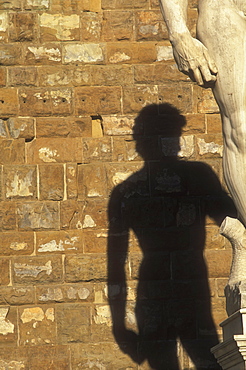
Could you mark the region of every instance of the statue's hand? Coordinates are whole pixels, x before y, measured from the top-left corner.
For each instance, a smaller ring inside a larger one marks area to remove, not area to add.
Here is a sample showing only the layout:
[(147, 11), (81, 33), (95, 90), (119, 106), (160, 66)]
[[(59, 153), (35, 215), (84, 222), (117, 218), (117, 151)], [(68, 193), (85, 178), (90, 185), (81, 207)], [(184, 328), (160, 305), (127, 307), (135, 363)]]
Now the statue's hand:
[(215, 82), (216, 80), (217, 69), (214, 62), (210, 56), (206, 47), (198, 40), (194, 38), (189, 34), (182, 34), (181, 36), (172, 41), (174, 57), (180, 71), (188, 75), (193, 81), (197, 82), (200, 86), (205, 86)]

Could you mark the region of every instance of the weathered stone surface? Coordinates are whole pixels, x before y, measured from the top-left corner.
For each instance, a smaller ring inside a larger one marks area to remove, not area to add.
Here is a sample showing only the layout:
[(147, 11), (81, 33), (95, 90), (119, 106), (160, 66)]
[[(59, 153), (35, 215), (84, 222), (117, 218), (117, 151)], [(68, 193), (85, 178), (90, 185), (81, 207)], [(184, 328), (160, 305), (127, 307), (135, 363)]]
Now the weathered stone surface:
[(63, 62), (67, 64), (68, 63), (99, 63), (104, 61), (104, 48), (103, 44), (89, 43), (87, 44), (67, 44), (63, 46)]
[(10, 136), (13, 139), (23, 138), (28, 141), (32, 140), (34, 136), (34, 119), (32, 118), (20, 118), (12, 117), (14, 118), (9, 118), (7, 121), (7, 125)]
[(164, 43), (166, 44), (161, 44), (157, 45), (157, 60), (155, 61), (159, 62), (162, 61), (173, 60), (173, 53), (171, 45), (170, 46), (169, 42)]
[(198, 86), (195, 86), (194, 89), (194, 102), (196, 98), (197, 100), (197, 111), (200, 113), (219, 113), (219, 109), (217, 104), (210, 89), (198, 89)]
[(81, 18), (81, 33), (82, 41), (93, 42), (98, 42), (101, 40), (102, 24), (102, 15), (101, 13), (91, 12), (83, 12)]
[(27, 160), (28, 163), (68, 163), (66, 162), (81, 163), (82, 161), (82, 140), (79, 138), (54, 138), (50, 139), (44, 138), (40, 138), (38, 139), (26, 144)]
[(36, 166), (12, 166), (4, 166), (3, 176), (4, 182), (4, 195), (6, 199), (18, 198), (33, 199), (37, 199), (37, 173)]
[(77, 164), (72, 164), (72, 163), (66, 165), (66, 181), (67, 199), (70, 199), (77, 198), (78, 192), (77, 186), (78, 184), (78, 168)]
[(10, 255), (30, 255), (33, 253), (34, 249), (34, 235), (33, 233), (25, 232), (20, 233), (14, 232), (1, 232), (0, 235), (0, 243), (1, 247), (0, 254), (3, 255), (9, 256)]
[(24, 8), (27, 10), (45, 10), (49, 8), (50, 4), (50, 0), (24, 0)]
[(169, 38), (168, 37), (167, 30), (160, 11), (155, 11), (151, 10), (153, 11), (140, 11), (136, 13), (136, 37), (138, 41), (147, 40), (154, 40), (158, 41)]
[(107, 228), (108, 224), (107, 217), (107, 212), (108, 200), (106, 199), (92, 199), (88, 198), (85, 204), (83, 215), (83, 219), (82, 228), (84, 229), (91, 228), (95, 228), (99, 229), (103, 228)]
[(144, 42), (146, 43), (127, 43), (121, 42), (123, 43), (107, 43), (107, 59), (108, 63), (112, 64), (123, 63), (153, 63), (156, 59), (157, 55), (155, 45), (152, 43)]
[(219, 114), (206, 114), (207, 124), (207, 130), (208, 134), (221, 134), (221, 130), (222, 126), (221, 118)]
[(84, 163), (97, 162), (110, 162), (112, 158), (112, 148), (111, 141), (109, 137), (99, 139), (97, 138), (84, 138), (83, 141), (83, 155)]
[(79, 40), (79, 29), (80, 23), (79, 16), (76, 14), (66, 15), (56, 14), (42, 13), (39, 18), (39, 22), (41, 34), (41, 42), (52, 41), (66, 41), (70, 40), (77, 41)]
[(113, 114), (120, 113), (121, 109), (120, 98), (121, 100), (121, 88), (117, 86), (118, 87), (87, 87), (75, 88), (75, 115), (83, 115), (88, 114), (92, 115), (105, 114)]
[(72, 93), (70, 89), (66, 89), (62, 88), (58, 89), (53, 89), (49, 88), (47, 89), (24, 89), (19, 92), (19, 96), (20, 112), (22, 116), (28, 115), (31, 111), (34, 116), (62, 115), (67, 115), (71, 114), (72, 110), (71, 101), (72, 97)]
[(91, 66), (92, 85), (101, 85), (105, 86), (109, 85), (119, 85), (117, 86), (129, 85), (133, 84), (133, 72), (132, 67), (128, 66)]
[(49, 87), (58, 86), (77, 86), (90, 85), (91, 81), (91, 66), (83, 66), (74, 68), (69, 66), (50, 66), (46, 67), (42, 67), (38, 69), (41, 86), (51, 86)]
[(205, 133), (205, 115), (203, 114), (187, 114), (186, 116), (185, 114), (186, 124), (183, 129), (184, 131), (190, 134), (201, 133)]
[(65, 117), (67, 118), (61, 117), (58, 118), (54, 117), (38, 117), (36, 121), (36, 133), (37, 137), (49, 137), (47, 138), (56, 137), (65, 137), (63, 138), (72, 137), (91, 137), (91, 117), (80, 117), (76, 118)]
[(116, 135), (129, 135), (133, 134), (134, 118), (135, 117), (127, 116), (116, 116), (118, 117), (110, 116), (103, 116), (102, 119), (103, 130), (105, 135), (115, 136)]
[(86, 229), (88, 230), (84, 230), (84, 252), (87, 253), (106, 253), (107, 251), (107, 247), (108, 235), (107, 230), (92, 230)]
[(81, 342), (88, 342), (90, 339), (89, 322), (90, 324), (90, 314), (89, 307), (83, 305), (75, 304), (65, 304), (57, 306), (56, 310), (57, 320), (57, 326), (58, 340), (59, 344), (63, 344)]
[(61, 64), (62, 58), (61, 48), (59, 44), (44, 44), (40, 46), (35, 44), (28, 46), (25, 47), (25, 60), (26, 64), (45, 64), (43, 65), (52, 64)]
[(231, 250), (206, 250), (205, 253), (205, 259), (207, 266), (208, 272), (208, 276), (212, 278), (228, 278), (230, 271), (231, 261), (231, 257), (232, 253)]
[(0, 9), (3, 10), (3, 9), (10, 10), (10, 9), (13, 10), (20, 10), (21, 8), (21, 0), (13, 0), (6, 2), (2, 2), (0, 5)]
[(16, 65), (20, 64), (21, 51), (20, 46), (19, 44), (3, 44), (1, 45), (0, 46), (0, 64), (3, 65)]
[(106, 0), (102, 0), (102, 9), (115, 9), (134, 8), (148, 8), (148, 4), (149, 5), (147, 0)]
[(1, 258), (0, 263), (1, 270), (0, 281), (0, 285), (8, 285), (10, 281), (10, 267), (9, 263), (10, 263), (8, 259), (6, 258)]
[(104, 41), (116, 41), (127, 40), (132, 41), (134, 37), (134, 19), (132, 11), (105, 11), (103, 14), (103, 28), (102, 32)]
[(37, 257), (17, 257), (13, 259), (12, 264), (13, 282), (17, 284), (36, 284), (61, 283), (63, 275), (62, 268), (62, 264), (61, 257), (55, 256), (39, 256)]
[(107, 274), (107, 260), (105, 255), (92, 255), (86, 254), (82, 256), (67, 256), (65, 260), (65, 278), (66, 282), (77, 282), (82, 281), (86, 282), (95, 281), (105, 281)]
[(220, 134), (214, 135), (209, 134), (211, 135), (199, 135), (197, 138), (198, 152), (201, 157), (205, 158), (222, 157), (223, 151), (223, 140), (221, 135)]
[(16, 204), (13, 202), (9, 202), (5, 201), (7, 202), (1, 202), (0, 213), (0, 229), (1, 231), (16, 230)]
[(47, 164), (43, 165), (39, 165), (39, 182), (40, 200), (51, 200), (56, 201), (63, 200), (64, 196), (64, 169), (62, 164)]
[(219, 232), (219, 231), (218, 227), (208, 226), (210, 227), (206, 227), (206, 241), (205, 248), (210, 249), (223, 249), (225, 246), (225, 239)]
[(14, 88), (0, 88), (0, 116), (2, 117), (6, 117), (15, 116), (18, 112), (18, 105), (17, 90)]
[(0, 346), (10, 346), (17, 345), (18, 336), (17, 331), (17, 309), (12, 307), (4, 306), (6, 307), (0, 307)]
[(1, 287), (0, 290), (0, 305), (5, 305), (3, 306), (10, 305), (20, 305), (33, 304), (35, 301), (35, 294), (34, 287)]
[(158, 95), (158, 91), (157, 86), (149, 86), (147, 85), (145, 86), (125, 87), (123, 90), (123, 111), (125, 114), (130, 113), (136, 113), (140, 112), (141, 109), (147, 105), (157, 103)]
[(36, 237), (36, 249), (38, 254), (52, 254), (63, 253), (61, 254), (68, 253), (83, 253), (83, 247), (82, 232), (74, 230), (72, 231), (60, 231), (45, 233), (47, 232), (37, 232)]
[(8, 69), (8, 73), (9, 85), (12, 86), (27, 86), (31, 85), (33, 86), (37, 86), (37, 76), (38, 76), (36, 67), (12, 67)]
[(0, 86), (5, 86), (6, 82), (6, 73), (7, 75), (6, 71), (6, 67), (0, 67)]
[(33, 41), (37, 40), (37, 18), (36, 14), (30, 13), (21, 13), (19, 12), (10, 14), (9, 36), (11, 42), (16, 42)]
[(60, 212), (61, 216), (61, 229), (74, 229), (81, 230), (83, 226), (83, 218), (85, 203), (80, 201), (80, 202), (70, 199), (72, 200), (63, 201), (61, 204), (61, 208)]
[(91, 302), (94, 300), (94, 296), (93, 285), (90, 283), (85, 283), (81, 284), (72, 284), (60, 285), (53, 287), (41, 286), (37, 287), (37, 299), (39, 303), (72, 302)]
[(88, 197), (90, 198), (105, 197), (107, 193), (107, 187), (105, 186), (106, 182), (106, 172), (104, 166), (101, 164), (91, 164), (87, 165), (78, 165), (78, 199), (84, 199)]
[(174, 84), (173, 83), (172, 88), (169, 83), (159, 87), (159, 101), (165, 103), (165, 102), (169, 103), (173, 105), (180, 110), (182, 114), (187, 113), (192, 113), (193, 108), (192, 104), (192, 92), (191, 85), (189, 84), (179, 83), (181, 84)]
[(5, 42), (7, 41), (8, 25), (8, 17), (7, 13), (1, 13), (0, 16), (0, 38), (1, 42)]
[(46, 230), (59, 229), (59, 208), (57, 202), (51, 202), (32, 202), (18, 203), (17, 211), (18, 217), (18, 226), (20, 230)]

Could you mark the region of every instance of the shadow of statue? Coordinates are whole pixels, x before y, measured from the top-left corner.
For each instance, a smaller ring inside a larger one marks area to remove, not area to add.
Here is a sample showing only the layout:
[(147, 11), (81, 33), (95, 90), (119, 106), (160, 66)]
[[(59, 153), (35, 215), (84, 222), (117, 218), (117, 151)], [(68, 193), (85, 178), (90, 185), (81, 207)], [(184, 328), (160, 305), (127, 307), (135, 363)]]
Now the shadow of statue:
[[(178, 155), (180, 151), (180, 138), (185, 119), (176, 108), (168, 104), (145, 106), (136, 119), (133, 131), (133, 137), (136, 142), (136, 149), (145, 161), (143, 167), (113, 189), (108, 208), (109, 227), (108, 242), (108, 292), (113, 324), (113, 334), (122, 351), (126, 353), (139, 365), (147, 359), (150, 369), (163, 370), (179, 370), (178, 358), (179, 344), (185, 349), (197, 369), (220, 369), (210, 352), (210, 348), (217, 344), (218, 340), (211, 312), (210, 293), (206, 266), (203, 256), (205, 241), (205, 217), (210, 216), (218, 226), (227, 215), (235, 216), (235, 210), (231, 200), (222, 188), (217, 176), (206, 163), (182, 160)], [(137, 331), (126, 325), (128, 283), (133, 279), (137, 280), (137, 294), (134, 306)], [(133, 233), (142, 253), (142, 258), (137, 267), (136, 260), (137, 253), (129, 253), (130, 233)]]

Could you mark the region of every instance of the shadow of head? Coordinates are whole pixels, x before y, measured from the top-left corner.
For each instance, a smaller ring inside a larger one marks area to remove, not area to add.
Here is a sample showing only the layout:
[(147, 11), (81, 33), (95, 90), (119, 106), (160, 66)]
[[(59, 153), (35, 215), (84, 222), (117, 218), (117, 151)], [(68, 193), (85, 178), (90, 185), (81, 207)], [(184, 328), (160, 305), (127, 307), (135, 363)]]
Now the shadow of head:
[(158, 159), (166, 157), (177, 157), (180, 150), (180, 137), (182, 133), (182, 130), (186, 123), (185, 117), (181, 115), (179, 110), (170, 104), (166, 103), (164, 104), (154, 104), (144, 107), (136, 118), (133, 130), (133, 137), (136, 142), (136, 151), (145, 159)]

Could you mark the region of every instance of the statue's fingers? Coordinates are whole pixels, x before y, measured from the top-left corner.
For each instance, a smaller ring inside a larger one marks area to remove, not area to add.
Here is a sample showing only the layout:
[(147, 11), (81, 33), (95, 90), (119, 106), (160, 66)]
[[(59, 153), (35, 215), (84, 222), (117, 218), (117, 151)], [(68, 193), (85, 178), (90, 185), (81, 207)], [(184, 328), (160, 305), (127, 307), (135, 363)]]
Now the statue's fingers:
[(206, 59), (207, 60), (210, 71), (214, 74), (217, 74), (218, 72), (217, 67), (215, 63), (211, 57), (210, 56), (207, 50), (204, 50), (204, 54)]
[(209, 68), (207, 67), (209, 66), (201, 66), (200, 69), (203, 79), (206, 82), (212, 82), (216, 81), (216, 77), (213, 73), (212, 75), (211, 72)]
[(197, 83), (197, 84), (202, 86), (204, 83), (201, 73), (199, 68), (194, 68), (192, 72), (193, 72), (194, 79)]

